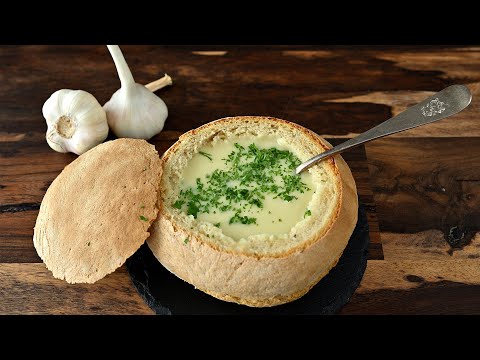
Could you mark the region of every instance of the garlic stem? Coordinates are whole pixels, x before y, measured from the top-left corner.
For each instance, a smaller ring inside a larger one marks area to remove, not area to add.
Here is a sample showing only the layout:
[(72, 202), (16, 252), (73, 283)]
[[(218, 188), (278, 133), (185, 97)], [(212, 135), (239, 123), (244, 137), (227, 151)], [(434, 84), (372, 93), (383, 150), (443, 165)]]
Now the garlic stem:
[(106, 45), (112, 57), (116, 67), (121, 83), (121, 87), (127, 87), (135, 84), (134, 79), (126, 61), (118, 45)]
[(167, 74), (166, 74), (161, 78), (150, 83), (144, 86), (152, 92), (154, 92), (162, 88), (167, 86), (172, 85), (172, 78)]

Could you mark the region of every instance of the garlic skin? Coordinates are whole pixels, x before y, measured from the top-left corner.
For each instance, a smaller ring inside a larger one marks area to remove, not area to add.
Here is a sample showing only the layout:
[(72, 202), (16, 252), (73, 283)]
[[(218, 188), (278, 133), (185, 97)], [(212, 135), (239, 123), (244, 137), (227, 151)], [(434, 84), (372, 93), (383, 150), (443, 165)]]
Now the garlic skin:
[(104, 109), (107, 115), (108, 124), (116, 136), (120, 138), (132, 138), (148, 140), (162, 131), (166, 119), (168, 115), (168, 110), (163, 100), (150, 91), (145, 86), (135, 83), (126, 87), (123, 87), (114, 93), (110, 100), (104, 105)]
[(168, 116), (168, 110), (166, 105), (161, 98), (151, 92), (144, 86), (135, 82), (128, 66), (118, 45), (107, 45), (115, 64), (121, 83), (121, 88), (115, 92), (111, 98), (104, 106), (107, 117), (108, 125), (117, 137), (124, 137), (142, 139), (148, 140), (163, 130), (165, 121)]
[(79, 155), (89, 150), (104, 141), (108, 135), (109, 130), (105, 111), (92, 94), (82, 90), (61, 89), (52, 94), (43, 105), (42, 112), (47, 124), (46, 141), (53, 150), (63, 153), (71, 152)]

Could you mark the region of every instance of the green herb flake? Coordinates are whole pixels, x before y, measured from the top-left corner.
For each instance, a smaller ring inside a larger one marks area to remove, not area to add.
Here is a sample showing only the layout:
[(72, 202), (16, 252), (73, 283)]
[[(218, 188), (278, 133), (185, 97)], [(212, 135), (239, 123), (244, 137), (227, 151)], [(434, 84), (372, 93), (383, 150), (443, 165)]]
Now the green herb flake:
[(311, 210), (309, 209), (307, 209), (304, 215), (304, 218), (308, 217), (306, 216), (311, 216)]
[(193, 215), (194, 218), (197, 218), (198, 214), (198, 213), (200, 209), (194, 201), (190, 201), (188, 204), (187, 214), (189, 215)]
[(212, 155), (208, 153), (201, 151), (199, 151), (199, 154), (204, 156), (206, 157), (211, 161), (213, 160)]
[(229, 224), (237, 223), (246, 224), (256, 224), (256, 218), (249, 217), (245, 216), (241, 216), (238, 212), (229, 220)]
[(186, 201), (177, 200), (172, 206), (177, 209), (181, 209), (183, 205), (185, 202)]
[(218, 223), (214, 224), (215, 227), (219, 228), (221, 224), (222, 223)]
[(186, 245), (187, 243), (188, 245), (189, 239), (187, 236), (184, 240), (184, 244)]
[(148, 221), (149, 219), (142, 215), (139, 216), (140, 220), (144, 221)]

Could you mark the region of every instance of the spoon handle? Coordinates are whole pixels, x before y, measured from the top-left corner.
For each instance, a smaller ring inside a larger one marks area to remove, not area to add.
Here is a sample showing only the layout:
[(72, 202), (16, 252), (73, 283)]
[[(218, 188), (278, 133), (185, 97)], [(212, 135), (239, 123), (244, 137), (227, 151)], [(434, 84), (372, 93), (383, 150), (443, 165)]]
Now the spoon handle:
[(430, 123), (446, 118), (461, 111), (471, 103), (472, 96), (468, 88), (463, 85), (452, 85), (438, 92), (419, 103), (406, 109), (406, 110), (365, 132), (306, 161), (297, 167), (295, 172), (298, 174), (314, 165), (320, 161), (331, 156), (372, 140)]

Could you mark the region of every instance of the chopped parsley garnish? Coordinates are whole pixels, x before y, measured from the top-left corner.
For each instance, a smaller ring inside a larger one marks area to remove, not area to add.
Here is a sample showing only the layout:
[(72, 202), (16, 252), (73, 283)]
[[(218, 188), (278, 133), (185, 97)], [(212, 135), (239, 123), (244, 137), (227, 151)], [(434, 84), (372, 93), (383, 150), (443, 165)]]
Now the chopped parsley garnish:
[(189, 240), (189, 238), (188, 237), (184, 239), (184, 244), (188, 244)]
[[(234, 214), (229, 220), (229, 224), (237, 223), (246, 224), (257, 224), (257, 218), (244, 215), (241, 211), (263, 208), (264, 201), (267, 194), (287, 202), (297, 199), (298, 194), (310, 190), (298, 175), (292, 175), (295, 168), (302, 162), (291, 152), (274, 148), (260, 149), (253, 143), (247, 147), (234, 143), (235, 149), (226, 158), (222, 159), (226, 165), (224, 169), (217, 169), (207, 175), (204, 181), (197, 177), (195, 186), (180, 190), (177, 200), (171, 205), (175, 208), (179, 209), (196, 218), (199, 213), (233, 212)], [(212, 155), (204, 152), (198, 152), (202, 155), (212, 160)]]
[(185, 201), (183, 201), (177, 200), (173, 205), (174, 208), (181, 209), (183, 204), (184, 204)]
[(195, 219), (196, 217), (197, 219), (197, 215), (200, 209), (195, 201), (190, 201), (188, 204), (187, 214), (189, 215), (193, 215)]
[(311, 210), (309, 209), (307, 209), (304, 215), (304, 218), (308, 217), (306, 216), (311, 216)]
[(217, 223), (213, 225), (216, 227), (220, 227), (221, 223)]
[(208, 153), (201, 151), (199, 151), (199, 154), (204, 156), (207, 157), (211, 162), (212, 160), (212, 155)]
[(140, 220), (144, 221), (148, 221), (148, 218), (144, 217), (146, 216), (141, 215), (139, 216)]
[(249, 217), (245, 216), (241, 216), (239, 212), (238, 212), (229, 220), (229, 224), (237, 223), (248, 224), (256, 224), (256, 218)]

